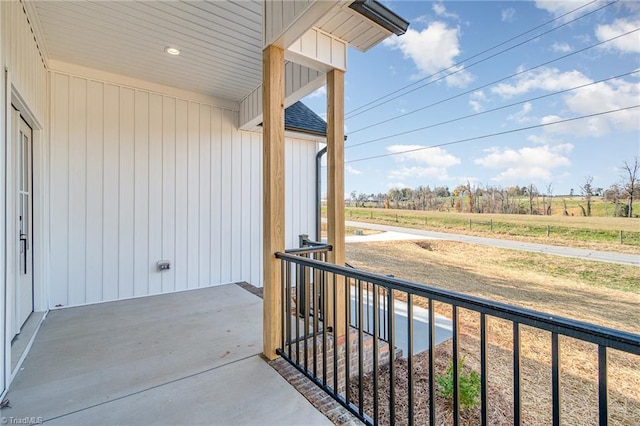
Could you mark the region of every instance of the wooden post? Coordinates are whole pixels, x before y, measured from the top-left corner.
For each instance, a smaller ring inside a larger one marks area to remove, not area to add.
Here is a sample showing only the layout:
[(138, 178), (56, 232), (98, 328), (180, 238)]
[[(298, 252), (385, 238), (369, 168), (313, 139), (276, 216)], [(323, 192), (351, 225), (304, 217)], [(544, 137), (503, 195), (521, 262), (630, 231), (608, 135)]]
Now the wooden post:
[[(344, 71), (335, 69), (327, 73), (327, 174), (328, 178), (327, 187), (327, 241), (333, 248), (328, 257), (329, 262), (343, 266), (345, 261), (345, 228), (344, 195)], [(330, 304), (336, 298), (336, 317), (333, 319), (333, 309), (329, 308), (328, 317), (328, 325), (333, 326), (335, 336), (342, 336), (345, 331), (345, 282), (344, 277), (337, 277), (336, 283), (336, 292), (334, 297), (331, 287), (328, 295)], [(328, 283), (333, 283), (333, 279), (329, 279)]]
[(273, 359), (277, 358), (276, 349), (281, 345), (282, 333), (282, 311), (281, 270), (280, 263), (275, 257), (275, 252), (284, 251), (285, 218), (284, 207), (285, 202), (284, 147), (284, 98), (285, 94), (284, 81), (284, 50), (271, 45), (263, 50), (263, 270), (263, 353), (266, 358)]

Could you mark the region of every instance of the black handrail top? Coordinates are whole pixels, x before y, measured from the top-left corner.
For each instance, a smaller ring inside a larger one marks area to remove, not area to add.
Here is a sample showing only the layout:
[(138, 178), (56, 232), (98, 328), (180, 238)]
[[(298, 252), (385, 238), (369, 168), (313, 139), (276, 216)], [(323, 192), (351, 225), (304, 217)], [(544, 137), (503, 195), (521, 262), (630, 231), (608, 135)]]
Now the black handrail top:
[(289, 249), (285, 250), (285, 253), (299, 256), (299, 255), (315, 253), (319, 252), (332, 251), (333, 246), (326, 244), (321, 244), (323, 245), (318, 245), (310, 247), (306, 247)]
[(288, 252), (275, 254), (276, 258), (347, 277), (370, 282), (391, 289), (398, 290), (472, 310), (537, 328), (634, 354), (640, 356), (640, 335), (613, 329), (563, 317), (551, 315), (536, 311), (461, 293), (438, 288), (383, 275), (324, 262), (293, 255)]

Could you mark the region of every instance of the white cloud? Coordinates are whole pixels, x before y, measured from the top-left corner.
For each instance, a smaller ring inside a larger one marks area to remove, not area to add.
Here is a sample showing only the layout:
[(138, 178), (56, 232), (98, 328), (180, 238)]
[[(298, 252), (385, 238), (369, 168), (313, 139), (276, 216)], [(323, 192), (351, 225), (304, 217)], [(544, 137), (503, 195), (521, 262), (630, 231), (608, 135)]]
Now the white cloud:
[(445, 5), (441, 2), (439, 3), (434, 3), (432, 7), (432, 9), (437, 16), (439, 16), (447, 18), (459, 19), (458, 15), (454, 13), (448, 12), (447, 11)]
[(551, 47), (552, 51), (556, 52), (565, 53), (571, 52), (573, 50), (571, 46), (568, 43), (564, 42), (554, 42), (552, 46)]
[[(426, 29), (419, 31), (410, 28), (402, 37), (393, 37), (385, 40), (383, 44), (392, 49), (397, 49), (401, 51), (404, 57), (413, 61), (419, 72), (416, 78), (438, 73), (444, 69), (450, 68), (456, 63), (455, 59), (460, 53), (460, 27), (450, 27), (445, 23), (440, 21), (430, 22)], [(475, 78), (460, 66), (456, 66), (445, 72), (448, 74), (456, 72), (445, 80), (450, 86), (463, 87)]]
[(499, 182), (508, 182), (534, 180), (550, 180), (555, 169), (570, 166), (571, 162), (566, 155), (572, 151), (573, 145), (567, 143), (563, 144), (550, 146), (550, 145), (531, 147), (524, 147), (517, 150), (508, 147), (504, 148), (495, 147), (486, 149), (487, 155), (483, 157), (474, 160), (475, 164), (491, 169), (503, 170), (492, 179)]
[[(634, 30), (640, 26), (640, 19), (634, 20), (620, 19), (616, 19), (611, 25), (598, 25), (595, 30), (595, 35), (599, 41), (604, 41), (631, 31)], [(640, 34), (636, 32), (619, 38), (610, 42), (604, 44), (600, 46), (603, 49), (612, 50), (616, 50), (622, 53), (640, 53)]]
[(588, 34), (579, 34), (575, 36), (572, 37), (577, 40), (581, 43), (583, 44), (587, 44), (591, 43), (591, 36)]
[(435, 167), (449, 167), (460, 163), (460, 159), (448, 153), (445, 149), (438, 147), (428, 148), (421, 145), (394, 145), (387, 147), (387, 151), (400, 154), (393, 156), (398, 162), (413, 161)]
[(527, 102), (523, 105), (521, 110), (508, 116), (507, 119), (513, 121), (515, 121), (522, 124), (527, 123), (531, 121), (531, 117), (529, 115), (533, 108), (531, 102)]
[(354, 168), (350, 165), (347, 164), (345, 167), (345, 171), (350, 174), (355, 175), (360, 175), (362, 172)]
[(419, 178), (429, 177), (438, 178), (442, 180), (448, 179), (447, 170), (435, 167), (419, 167), (416, 166), (412, 167), (405, 167), (398, 169), (390, 171), (388, 178), (394, 179)]
[(480, 90), (473, 92), (469, 97), (469, 104), (471, 107), (473, 111), (477, 113), (482, 111), (483, 110), (483, 106), (482, 102), (486, 102), (487, 101), (487, 97), (486, 96), (482, 90)]
[(582, 74), (582, 73), (576, 70), (562, 73), (558, 69), (544, 67), (534, 71), (525, 73), (518, 76), (515, 83), (511, 84), (507, 83), (501, 83), (491, 88), (491, 92), (505, 98), (510, 98), (517, 95), (522, 95), (534, 90), (557, 91), (592, 82), (593, 81)]
[[(418, 163), (418, 166), (408, 165), (404, 165), (398, 169), (392, 170), (389, 174), (389, 178), (403, 180), (408, 178), (427, 177), (434, 177), (443, 180), (448, 179), (448, 168), (455, 165), (460, 164), (460, 159), (450, 154), (444, 149), (438, 147), (421, 149), (426, 147), (419, 145), (393, 145), (386, 148), (390, 153), (400, 153), (395, 156), (396, 161), (404, 164), (411, 163)], [(404, 152), (412, 150), (414, 152)]]
[(575, 39), (584, 44), (592, 43), (591, 42), (591, 36), (588, 34), (582, 34), (574, 36), (574, 40)]
[(515, 16), (516, 12), (515, 9), (511, 8), (506, 8), (508, 9), (503, 9), (501, 13), (501, 18), (503, 22), (508, 22), (510, 23), (514, 21)]
[[(564, 0), (560, 1), (556, 0), (536, 0), (535, 4), (537, 8), (545, 10), (555, 17), (558, 17), (566, 14), (576, 9), (585, 4), (584, 0)], [(561, 19), (563, 22), (567, 22), (578, 16), (578, 14), (583, 14), (602, 5), (598, 2), (593, 2), (573, 13), (568, 14)]]
[(327, 92), (326, 91), (326, 85), (324, 85), (307, 96), (310, 98), (314, 98), (325, 97)]
[[(570, 93), (563, 98), (568, 110), (572, 112), (574, 116), (588, 115), (637, 105), (640, 98), (640, 82), (631, 82), (621, 79), (617, 79), (592, 85)], [(640, 115), (637, 110), (626, 110), (610, 114), (546, 127), (544, 132), (553, 133), (566, 133), (575, 135), (595, 137), (605, 135), (612, 129), (623, 131), (632, 131), (640, 128)], [(541, 123), (543, 124), (563, 119), (559, 116), (553, 114), (542, 118)]]
[[(590, 115), (637, 105), (640, 98), (640, 82), (634, 82), (621, 79), (616, 79), (583, 87), (565, 94), (562, 98), (565, 110), (571, 114), (563, 113), (564, 117), (557, 114), (548, 115), (542, 118), (540, 123), (545, 124), (576, 116)], [(492, 92), (504, 98), (508, 98), (537, 90), (552, 92), (568, 89), (594, 82), (589, 78), (575, 70), (562, 73), (558, 69), (543, 68), (534, 72), (520, 75), (514, 84), (500, 84), (492, 88)], [(552, 133), (566, 133), (578, 136), (601, 136), (608, 133), (612, 129), (627, 131), (637, 129), (640, 125), (640, 116), (636, 110), (627, 110), (605, 115), (545, 127), (545, 132)]]
[(482, 111), (483, 109), (483, 105), (479, 102), (475, 100), (471, 99), (469, 100), (469, 104), (472, 109), (475, 113), (478, 113)]

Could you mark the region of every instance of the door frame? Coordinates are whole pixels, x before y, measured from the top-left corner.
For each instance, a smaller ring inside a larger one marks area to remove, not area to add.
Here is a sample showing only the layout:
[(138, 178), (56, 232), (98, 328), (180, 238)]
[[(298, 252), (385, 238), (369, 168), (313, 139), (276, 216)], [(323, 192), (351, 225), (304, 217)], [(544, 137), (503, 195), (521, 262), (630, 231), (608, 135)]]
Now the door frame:
[[(16, 297), (15, 312), (14, 335), (18, 335), (31, 314), (35, 312), (34, 291), (34, 274), (33, 217), (34, 210), (33, 199), (33, 130), (21, 113), (14, 108), (14, 130), (13, 141), (15, 150), (13, 161), (15, 168), (13, 174), (14, 178), (15, 204), (15, 218), (17, 219), (24, 215), (27, 219), (19, 225), (20, 220), (16, 222), (17, 226), (13, 236), (20, 236), (15, 252), (19, 254), (16, 260), (16, 270), (15, 293)], [(28, 301), (29, 311), (25, 318), (22, 308), (26, 300), (21, 300), (21, 295), (26, 284), (28, 278), (30, 297)], [(27, 194), (27, 213), (23, 211), (24, 206), (22, 192), (26, 190)], [(22, 237), (23, 231), (28, 238), (25, 247), (22, 243)], [(28, 145), (24, 147), (25, 134), (28, 139)], [(30, 269), (28, 277), (23, 276), (25, 271)], [(22, 228), (26, 221), (26, 230)], [(22, 251), (26, 251), (23, 258)], [(28, 175), (25, 182), (25, 173)]]
[(3, 357), (4, 365), (2, 369), (0, 388), (4, 394), (20, 367), (21, 362), (17, 363), (15, 369), (11, 370), (11, 342), (14, 336), (14, 319), (9, 318), (13, 313), (15, 317), (16, 254), (14, 236), (17, 228), (16, 207), (17, 198), (15, 194), (15, 166), (17, 159), (13, 150), (15, 129), (13, 110), (18, 110), (19, 114), (32, 129), (32, 198), (33, 296), (33, 312), (48, 311), (46, 286), (48, 265), (48, 253), (45, 249), (48, 245), (47, 232), (48, 223), (46, 222), (48, 201), (45, 178), (48, 174), (48, 149), (45, 128), (27, 101), (13, 84), (11, 72), (4, 68), (1, 100), (3, 105), (0, 123), (4, 121), (5, 133), (1, 137), (4, 145), (0, 152), (0, 176), (4, 177), (4, 184), (0, 186), (0, 203), (3, 207), (0, 219), (1, 256), (4, 272), (4, 291), (0, 292), (0, 313), (4, 321), (2, 335), (4, 344)]

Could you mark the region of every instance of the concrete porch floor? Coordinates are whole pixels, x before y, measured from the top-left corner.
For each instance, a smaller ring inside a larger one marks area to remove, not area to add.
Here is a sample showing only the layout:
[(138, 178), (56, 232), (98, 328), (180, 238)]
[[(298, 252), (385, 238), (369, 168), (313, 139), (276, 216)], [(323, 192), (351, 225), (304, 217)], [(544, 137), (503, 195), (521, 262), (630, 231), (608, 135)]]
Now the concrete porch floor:
[(262, 300), (236, 285), (223, 286), (52, 311), (47, 316), (30, 351), (7, 394), (12, 408), (1, 409), (2, 418), (41, 418), (45, 423), (70, 425), (161, 424), (262, 424), (332, 424), (261, 358), (262, 340)]

